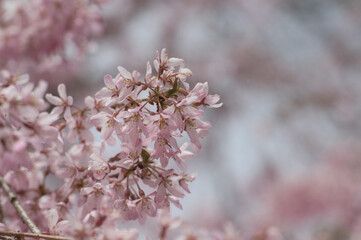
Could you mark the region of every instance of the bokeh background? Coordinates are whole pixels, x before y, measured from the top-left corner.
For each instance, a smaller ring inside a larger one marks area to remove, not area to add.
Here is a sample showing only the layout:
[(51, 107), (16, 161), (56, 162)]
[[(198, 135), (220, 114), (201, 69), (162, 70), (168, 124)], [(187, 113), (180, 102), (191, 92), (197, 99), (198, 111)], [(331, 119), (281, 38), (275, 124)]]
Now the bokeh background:
[[(68, 76), (52, 73), (35, 73), (40, 77), (54, 80), (53, 90), (58, 82), (66, 82), (70, 93), (80, 102), (90, 91), (95, 92), (103, 83), (103, 76), (108, 73), (115, 75), (118, 64), (145, 74), (146, 62), (154, 59), (154, 52), (166, 47), (170, 56), (186, 59), (186, 64), (193, 72), (191, 84), (208, 81), (211, 94), (219, 93), (224, 104), (222, 108), (206, 112), (206, 119), (212, 123), (212, 135), (203, 140), (204, 148), (190, 164), (189, 170), (197, 173), (197, 179), (190, 186), (192, 193), (182, 200), (184, 211), (174, 211), (174, 216), (180, 216), (189, 223), (189, 228), (218, 230), (234, 228), (246, 238), (271, 239), (270, 235), (279, 231), (285, 239), (361, 239), (361, 64), (361, 0), (168, 0), (112, 0), (102, 5), (101, 13), (104, 18), (104, 35), (94, 41), (98, 44)], [(157, 223), (150, 222), (145, 225), (145, 234), (151, 234)]]

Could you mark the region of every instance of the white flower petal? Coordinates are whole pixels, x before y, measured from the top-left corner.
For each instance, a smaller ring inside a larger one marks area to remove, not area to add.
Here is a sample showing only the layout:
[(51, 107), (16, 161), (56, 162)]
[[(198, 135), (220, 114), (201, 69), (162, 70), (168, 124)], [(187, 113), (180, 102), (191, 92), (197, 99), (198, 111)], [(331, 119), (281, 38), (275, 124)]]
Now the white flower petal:
[(95, 100), (90, 96), (87, 96), (84, 100), (85, 105), (90, 108), (92, 108), (90, 109), (94, 108), (95, 104)]
[(67, 98), (66, 88), (64, 84), (59, 84), (58, 87), (58, 92), (60, 97), (64, 100), (68, 99)]
[(54, 96), (53, 95), (48, 93), (48, 95), (47, 93), (45, 97), (51, 104), (56, 105), (61, 105), (63, 102), (63, 100), (58, 97)]
[(121, 75), (125, 78), (128, 79), (132, 79), (132, 74), (124, 68), (122, 66), (118, 66), (118, 70)]
[(108, 74), (104, 76), (104, 82), (107, 87), (112, 89), (113, 88), (115, 87), (112, 76)]

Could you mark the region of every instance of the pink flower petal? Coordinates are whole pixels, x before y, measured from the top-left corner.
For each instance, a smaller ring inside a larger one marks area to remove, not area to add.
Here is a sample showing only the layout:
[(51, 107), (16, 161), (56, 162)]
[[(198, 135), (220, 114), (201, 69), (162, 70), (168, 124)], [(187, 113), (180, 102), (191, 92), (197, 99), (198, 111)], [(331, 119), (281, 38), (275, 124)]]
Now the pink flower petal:
[(124, 78), (128, 79), (132, 79), (132, 74), (124, 68), (122, 66), (118, 66), (118, 68), (117, 68), (119, 72)]
[(115, 85), (113, 81), (113, 79), (111, 75), (108, 74), (104, 76), (104, 82), (107, 87), (108, 88), (112, 89), (113, 87), (114, 89)]
[(95, 105), (95, 101), (91, 96), (87, 96), (84, 101), (85, 105), (90, 108), (93, 109)]
[(52, 104), (55, 105), (61, 105), (63, 102), (63, 100), (58, 97), (54, 96), (51, 94), (46, 94), (45, 98)]
[(102, 139), (106, 140), (107, 139), (111, 136), (114, 130), (114, 128), (110, 126), (106, 125), (104, 126), (103, 127), (101, 131), (101, 135)]
[(64, 84), (59, 84), (58, 86), (58, 90), (59, 96), (62, 98), (60, 99), (66, 100), (67, 98), (66, 88)]

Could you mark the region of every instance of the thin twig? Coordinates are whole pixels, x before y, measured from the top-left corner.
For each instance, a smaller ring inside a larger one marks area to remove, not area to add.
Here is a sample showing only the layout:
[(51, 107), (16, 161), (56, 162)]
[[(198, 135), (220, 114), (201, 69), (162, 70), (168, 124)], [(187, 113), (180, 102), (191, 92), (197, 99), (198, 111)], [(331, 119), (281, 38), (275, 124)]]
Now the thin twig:
[(0, 222), (4, 222), (4, 217), (2, 208), (1, 203), (1, 195), (0, 198)]
[(40, 230), (38, 228), (29, 217), (23, 208), (15, 195), (11, 190), (9, 186), (1, 176), (0, 177), (0, 186), (4, 191), (9, 199), (10, 203), (13, 205), (22, 221), (26, 224), (32, 233), (39, 234), (40, 232)]
[(0, 236), (5, 236), (22, 237), (26, 237), (38, 239), (43, 238), (41, 239), (56, 240), (74, 240), (74, 239), (66, 237), (57, 236), (41, 234), (28, 233), (18, 232), (4, 231), (0, 231)]
[(0, 239), (3, 240), (15, 240), (15, 238), (6, 236), (0, 236)]

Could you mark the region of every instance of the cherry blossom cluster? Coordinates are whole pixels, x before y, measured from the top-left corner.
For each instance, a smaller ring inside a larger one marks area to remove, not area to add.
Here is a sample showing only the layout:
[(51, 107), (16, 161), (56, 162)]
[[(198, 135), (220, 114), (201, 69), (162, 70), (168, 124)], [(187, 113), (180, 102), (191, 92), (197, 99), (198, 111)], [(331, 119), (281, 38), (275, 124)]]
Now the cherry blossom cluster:
[(0, 5), (0, 65), (10, 67), (14, 69), (19, 69), (19, 65), (24, 66), (31, 65), (30, 68), (36, 68), (40, 71), (48, 70), (63, 64), (70, 58), (74, 59), (88, 49), (91, 42), (91, 38), (102, 33), (102, 19), (99, 13), (99, 5), (105, 1), (97, 0), (31, 0), (27, 1), (19, 0), (1, 0)]
[[(58, 85), (58, 95), (46, 94), (46, 82), (40, 81), (36, 86), (28, 81), (29, 76), (13, 74), (3, 70), (0, 82), (0, 152), (1, 166), (0, 173), (26, 203), (25, 207), (39, 227), (50, 234), (68, 236), (78, 239), (136, 239), (137, 230), (120, 230), (114, 226), (119, 218), (123, 221), (136, 220), (143, 224), (148, 216), (155, 217), (159, 209), (168, 209), (172, 205), (181, 208), (180, 199), (190, 192), (187, 184), (194, 180), (194, 175), (186, 172), (186, 162), (195, 155), (189, 148), (195, 152), (201, 149), (200, 139), (209, 134), (210, 124), (202, 120), (204, 112), (198, 107), (217, 108), (221, 106), (219, 95), (208, 95), (208, 83), (199, 83), (192, 89), (185, 80), (192, 75), (191, 69), (185, 68), (184, 60), (177, 58), (169, 58), (165, 49), (157, 53), (153, 65), (147, 63), (145, 77), (136, 71), (131, 72), (119, 66), (117, 76), (105, 75), (104, 80), (105, 86), (96, 93), (94, 97), (89, 96), (85, 98), (85, 107), (74, 106), (72, 97), (67, 95), (65, 84)], [(56, 176), (63, 181), (60, 187), (51, 192), (46, 179)], [(0, 224), (0, 228), (12, 228), (25, 227), (15, 218), (9, 218), (6, 227)], [(16, 213), (9, 208), (4, 208), (5, 216), (12, 216)], [(109, 146), (118, 150), (109, 156)], [(44, 93), (46, 99), (52, 106), (51, 112), (47, 111), (49, 105), (44, 99)], [(4, 200), (2, 207), (11, 204)]]

